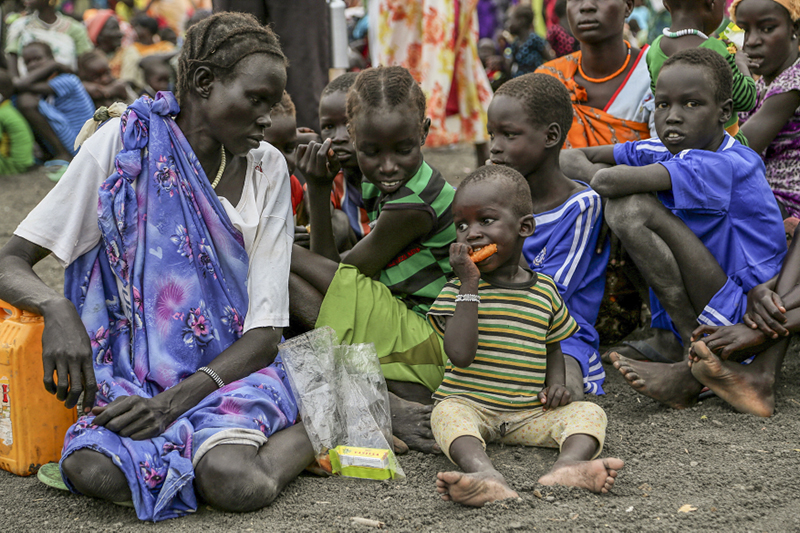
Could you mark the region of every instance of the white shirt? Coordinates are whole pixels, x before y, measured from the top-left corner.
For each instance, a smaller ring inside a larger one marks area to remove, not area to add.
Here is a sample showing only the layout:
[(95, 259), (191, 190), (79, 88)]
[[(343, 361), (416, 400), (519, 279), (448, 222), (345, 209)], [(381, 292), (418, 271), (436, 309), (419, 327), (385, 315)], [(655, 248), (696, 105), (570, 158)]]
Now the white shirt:
[[(240, 200), (235, 207), (225, 198), (218, 197), (234, 227), (242, 233), (249, 260), (247, 283), (249, 304), (243, 331), (258, 327), (285, 327), (289, 325), (288, 281), (294, 232), (289, 175), (285, 160), (279, 151), (264, 141), (260, 146), (248, 153), (245, 183)], [(101, 239), (97, 211), (99, 186), (115, 171), (114, 159), (122, 147), (118, 117), (108, 122), (86, 141), (66, 172), (53, 189), (28, 215), (15, 230), (14, 234), (51, 251), (64, 268), (93, 248)]]

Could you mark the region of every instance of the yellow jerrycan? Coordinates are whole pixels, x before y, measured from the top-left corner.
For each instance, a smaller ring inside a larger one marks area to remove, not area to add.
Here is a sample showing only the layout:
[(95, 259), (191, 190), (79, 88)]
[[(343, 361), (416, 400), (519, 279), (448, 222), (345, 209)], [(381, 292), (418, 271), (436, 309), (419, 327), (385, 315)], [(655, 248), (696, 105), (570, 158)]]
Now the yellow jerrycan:
[(59, 460), (66, 431), (77, 419), (76, 409), (68, 410), (52, 395), (46, 391), (43, 384), (42, 345), (41, 340), (44, 327), (43, 317), (15, 308), (0, 299), (0, 468), (21, 476), (34, 475), (43, 464)]

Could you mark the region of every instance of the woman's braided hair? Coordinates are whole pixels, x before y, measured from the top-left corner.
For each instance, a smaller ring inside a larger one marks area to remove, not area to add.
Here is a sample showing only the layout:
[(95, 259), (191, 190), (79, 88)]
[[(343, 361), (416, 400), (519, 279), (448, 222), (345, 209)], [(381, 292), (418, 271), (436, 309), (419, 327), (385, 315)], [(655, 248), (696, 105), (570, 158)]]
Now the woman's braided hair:
[(404, 105), (409, 105), (416, 109), (419, 126), (421, 132), (426, 118), (426, 100), (423, 92), (408, 70), (400, 66), (381, 66), (374, 68), (370, 68), (360, 72), (347, 96), (346, 113), (349, 124), (353, 124), (354, 117), (365, 109), (374, 110), (385, 106), (391, 109)]
[(287, 60), (281, 49), (278, 38), (272, 30), (260, 24), (254, 16), (248, 14), (229, 12), (222, 12), (204, 19), (192, 26), (186, 33), (184, 43), (178, 59), (178, 99), (188, 93), (191, 88), (194, 72), (200, 67), (209, 67), (216, 76), (229, 74), (242, 59), (250, 55), (259, 53), (268, 54), (279, 60), (284, 66), (288, 64)]

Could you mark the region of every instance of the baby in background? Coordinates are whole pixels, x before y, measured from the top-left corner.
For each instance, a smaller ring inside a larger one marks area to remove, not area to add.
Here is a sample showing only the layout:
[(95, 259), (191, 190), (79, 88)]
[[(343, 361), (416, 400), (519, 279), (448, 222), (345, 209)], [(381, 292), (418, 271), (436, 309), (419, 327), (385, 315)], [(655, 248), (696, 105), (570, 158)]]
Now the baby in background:
[[(458, 239), (450, 246), (450, 261), (457, 278), (449, 280), (428, 312), (428, 320), (442, 337), (448, 361), (443, 382), (433, 395), (437, 403), (431, 416), (431, 426), (438, 446), (463, 472), (439, 472), (436, 487), (444, 500), (475, 506), (518, 496), (493, 465), (484, 448), (487, 442), (558, 448), (561, 453), (550, 471), (538, 479), (540, 484), (574, 486), (605, 494), (612, 488), (624, 461), (614, 458), (596, 459), (602, 450), (607, 420), (602, 408), (590, 402), (573, 402), (566, 386), (565, 360), (559, 344), (578, 330), (552, 278), (520, 266), (523, 244), (534, 232), (533, 208), (528, 184), (520, 173), (506, 166), (485, 166), (470, 174), (458, 188), (452, 208)], [(472, 256), (491, 246), (496, 252), (474, 264)]]

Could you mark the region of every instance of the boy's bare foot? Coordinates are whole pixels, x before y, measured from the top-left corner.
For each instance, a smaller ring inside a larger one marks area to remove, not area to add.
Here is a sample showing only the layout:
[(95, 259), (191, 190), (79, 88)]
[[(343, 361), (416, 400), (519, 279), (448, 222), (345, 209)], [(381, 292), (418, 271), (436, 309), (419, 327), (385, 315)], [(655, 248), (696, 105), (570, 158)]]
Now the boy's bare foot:
[(648, 356), (633, 346), (624, 344), (625, 341), (634, 343), (643, 342), (650, 346), (652, 350), (667, 359), (677, 362), (681, 361), (684, 356), (684, 352), (683, 348), (673, 332), (657, 328), (649, 328), (646, 333), (646, 337), (642, 338), (643, 334), (641, 330), (636, 330), (617, 345), (609, 349), (601, 355), (601, 359), (604, 363), (611, 364), (612, 362), (610, 356), (614, 352), (622, 356), (632, 360), (649, 360)]
[(490, 502), (504, 499), (519, 498), (519, 494), (510, 488), (501, 474), (488, 471), (472, 473), (452, 472), (438, 472), (436, 483), (437, 490), (444, 501), (453, 501), (465, 505), (480, 507)]
[(746, 366), (731, 362), (724, 362), (715, 354), (708, 349), (704, 342), (700, 341), (693, 344), (693, 353), (698, 359), (692, 364), (691, 373), (702, 384), (709, 387), (714, 393), (740, 412), (752, 414), (763, 417), (768, 417), (773, 414), (775, 405), (774, 390), (774, 376), (768, 376), (754, 372)]
[(702, 385), (692, 376), (692, 372), (686, 362), (670, 364), (635, 361), (623, 357), (613, 351), (610, 356), (614, 366), (634, 389), (641, 393), (673, 408), (682, 409), (692, 406), (697, 402), (698, 395), (702, 389)]
[(624, 462), (616, 458), (595, 459), (595, 460), (556, 464), (551, 471), (540, 478), (537, 483), (548, 486), (555, 485), (570, 486), (587, 489), (596, 493), (607, 493), (612, 489), (619, 471), (624, 467)]
[(434, 440), (430, 425), (430, 417), (433, 407), (432, 405), (426, 405), (402, 399), (394, 394), (390, 394), (390, 409), (392, 420), (392, 429), (393, 435), (406, 444), (408, 448), (426, 453), (441, 453), (440, 449)]

